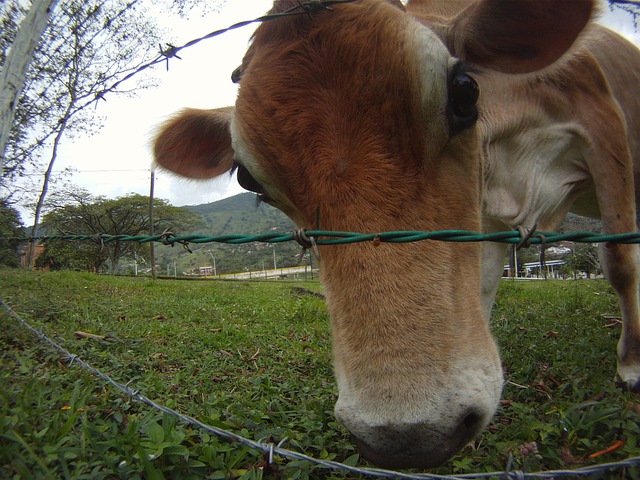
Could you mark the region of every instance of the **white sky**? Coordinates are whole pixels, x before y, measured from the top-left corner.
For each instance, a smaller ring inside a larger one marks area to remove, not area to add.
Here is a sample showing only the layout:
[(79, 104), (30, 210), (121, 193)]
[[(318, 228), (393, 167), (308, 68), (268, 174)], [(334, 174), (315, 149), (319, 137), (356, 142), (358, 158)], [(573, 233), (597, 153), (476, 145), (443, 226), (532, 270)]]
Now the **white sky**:
[[(161, 86), (139, 92), (136, 98), (119, 98), (114, 95), (106, 95), (107, 102), (99, 102), (96, 113), (107, 117), (104, 128), (94, 136), (63, 141), (55, 169), (59, 171), (69, 166), (78, 170), (71, 181), (95, 194), (112, 198), (132, 192), (149, 195), (149, 170), (151, 163), (150, 141), (155, 127), (183, 107), (214, 108), (234, 104), (238, 88), (230, 80), (231, 72), (239, 65), (248, 45), (249, 38), (256, 27), (251, 25), (205, 41), (178, 53), (182, 60), (171, 59), (168, 72), (163, 65), (156, 66), (153, 71)], [(182, 45), (188, 41), (237, 22), (262, 16), (271, 6), (272, 0), (229, 0), (221, 12), (186, 21), (177, 17), (162, 19), (171, 30), (173, 44)], [(207, 203), (243, 192), (236, 181), (226, 176), (220, 179), (206, 182), (187, 181), (161, 171), (156, 174), (155, 197), (166, 199), (177, 206)], [(600, 21), (640, 45), (640, 36), (634, 29), (632, 17), (622, 12), (611, 14), (606, 6)], [(29, 211), (21, 210), (24, 225), (33, 221)]]
[[(106, 94), (106, 101), (99, 102), (95, 111), (99, 115), (108, 117), (103, 128), (93, 136), (63, 141), (54, 170), (58, 172), (69, 166), (79, 171), (71, 179), (72, 183), (88, 190), (95, 195), (102, 195), (112, 198), (133, 192), (148, 195), (152, 158), (150, 144), (155, 127), (184, 107), (209, 108), (234, 105), (238, 87), (231, 80), (231, 73), (240, 64), (248, 45), (250, 37), (258, 24), (238, 29), (199, 43), (178, 53), (181, 59), (170, 59), (168, 72), (163, 63), (153, 67), (153, 73), (160, 81), (160, 86), (139, 92), (133, 99)], [(161, 23), (170, 28), (172, 38), (166, 41), (179, 46), (189, 41), (241, 21), (253, 19), (266, 13), (271, 8), (272, 0), (228, 0), (223, 9), (200, 18), (193, 16), (187, 21), (178, 17), (162, 19)], [(175, 206), (208, 203), (243, 192), (235, 180), (225, 176), (217, 180), (202, 182), (184, 180), (159, 170), (156, 174), (155, 197), (169, 200)], [(23, 224), (32, 222), (31, 212), (21, 209)]]

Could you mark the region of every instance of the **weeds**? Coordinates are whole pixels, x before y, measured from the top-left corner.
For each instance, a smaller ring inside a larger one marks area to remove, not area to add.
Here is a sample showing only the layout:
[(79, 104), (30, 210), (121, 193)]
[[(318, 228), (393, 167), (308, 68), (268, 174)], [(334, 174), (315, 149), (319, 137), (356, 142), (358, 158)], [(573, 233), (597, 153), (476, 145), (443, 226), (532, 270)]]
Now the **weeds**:
[[(366, 466), (333, 414), (336, 394), (332, 370), (328, 319), (318, 283), (187, 282), (105, 277), (73, 273), (23, 273), (6, 270), (0, 274), (3, 299), (31, 324), (119, 382), (129, 383), (149, 398), (213, 426), (231, 430), (249, 438), (289, 439), (286, 447), (317, 457)], [(530, 471), (576, 467), (640, 455), (639, 398), (614, 388), (615, 346), (619, 333), (617, 300), (604, 281), (548, 282), (502, 284), (491, 325), (500, 346), (507, 383), (498, 413), (487, 430), (446, 465), (432, 472), (441, 474), (500, 471), (512, 455), (515, 468)], [(352, 474), (328, 471), (306, 462), (278, 460), (270, 469), (259, 453), (190, 428), (108, 389), (101, 381), (62, 360), (2, 314), (0, 341), (0, 478), (354, 478)], [(629, 468), (610, 478), (636, 478), (640, 471)], [(78, 331), (105, 336), (113, 341), (75, 337)]]

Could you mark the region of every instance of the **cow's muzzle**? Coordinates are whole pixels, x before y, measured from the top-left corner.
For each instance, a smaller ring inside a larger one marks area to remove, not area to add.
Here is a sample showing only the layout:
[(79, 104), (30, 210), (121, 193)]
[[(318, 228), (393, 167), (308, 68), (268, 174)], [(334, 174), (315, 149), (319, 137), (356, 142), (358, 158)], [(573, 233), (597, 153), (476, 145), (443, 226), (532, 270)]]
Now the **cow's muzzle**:
[(360, 426), (353, 428), (352, 435), (360, 452), (364, 458), (378, 466), (385, 468), (397, 469), (404, 468), (429, 468), (437, 466), (445, 462), (479, 433), (484, 428), (486, 421), (484, 417), (474, 412), (470, 412), (459, 420), (450, 432), (439, 431), (432, 425), (426, 423), (397, 425), (393, 426), (388, 425), (369, 427)]

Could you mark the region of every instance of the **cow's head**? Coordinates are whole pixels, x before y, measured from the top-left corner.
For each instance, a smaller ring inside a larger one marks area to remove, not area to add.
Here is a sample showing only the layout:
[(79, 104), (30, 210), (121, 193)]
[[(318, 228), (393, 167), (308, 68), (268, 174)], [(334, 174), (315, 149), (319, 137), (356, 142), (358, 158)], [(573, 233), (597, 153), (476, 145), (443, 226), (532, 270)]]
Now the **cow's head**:
[[(181, 175), (194, 178), (215, 177), (237, 166), (239, 183), (291, 217), (298, 226), (313, 229), (368, 232), (457, 229), (481, 231), (482, 163), (476, 123), (478, 117), (476, 73), (458, 59), (467, 59), (481, 75), (519, 74), (541, 68), (557, 59), (569, 47), (590, 17), (590, 1), (488, 1), (471, 6), (452, 20), (430, 28), (408, 15), (398, 1), (364, 0), (333, 6), (333, 10), (270, 21), (259, 27), (241, 68), (241, 84), (235, 108), (212, 110), (186, 110), (163, 126), (155, 142), (156, 163)], [(480, 302), (480, 244), (422, 242), (406, 244), (362, 244), (320, 247), (321, 273), (332, 323), (335, 370), (339, 392), (335, 414), (354, 436), (365, 458), (386, 467), (426, 467), (442, 463), (480, 431), (494, 414), (501, 392), (503, 380), (499, 356)], [(272, 11), (280, 12), (300, 4), (295, 0), (277, 0)]]

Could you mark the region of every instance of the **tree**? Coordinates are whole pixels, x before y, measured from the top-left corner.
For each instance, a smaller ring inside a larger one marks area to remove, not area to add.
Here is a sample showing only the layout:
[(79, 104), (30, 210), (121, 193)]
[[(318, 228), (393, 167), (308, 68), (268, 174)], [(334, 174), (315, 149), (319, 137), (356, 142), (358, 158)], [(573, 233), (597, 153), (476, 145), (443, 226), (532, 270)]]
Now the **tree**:
[(45, 244), (44, 251), (39, 255), (35, 261), (35, 268), (46, 268), (52, 270), (70, 270), (94, 272), (98, 272), (105, 263), (108, 257), (106, 249), (101, 248), (100, 241), (79, 241), (75, 242), (62, 240), (48, 240)]
[(576, 277), (578, 273), (584, 273), (588, 279), (593, 274), (598, 272), (601, 270), (598, 258), (597, 244), (576, 243), (575, 242), (571, 253), (567, 254), (564, 258), (567, 262), (561, 270), (561, 273), (571, 273)]
[[(92, 198), (87, 192), (82, 191), (71, 194), (74, 203), (59, 206), (45, 216), (45, 223), (48, 234), (127, 235), (133, 236), (145, 234), (149, 227), (149, 197), (136, 194), (132, 194), (114, 199), (107, 199), (103, 197)], [(75, 268), (100, 269), (108, 259), (111, 273), (117, 272), (120, 259), (124, 256), (147, 255), (148, 245), (125, 241), (116, 240), (105, 242), (98, 239), (86, 244), (76, 252), (68, 249), (68, 242), (47, 242), (43, 258), (60, 268)], [(199, 222), (201, 217), (183, 208), (174, 207), (164, 200), (154, 198), (154, 231), (161, 232), (170, 229), (174, 232), (192, 230)]]
[(608, 0), (609, 6), (613, 9), (614, 7), (622, 10), (630, 14), (633, 18), (635, 24), (637, 18), (640, 13), (640, 2), (637, 0)]
[[(32, 61), (33, 53), (47, 25), (48, 19), (59, 0), (49, 0), (47, 1), (34, 1), (16, 33), (12, 47), (3, 62), (3, 68), (0, 72), (0, 175), (3, 169), (5, 149), (13, 121), (17, 104), (25, 82), (28, 67)], [(8, 10), (15, 15), (16, 11), (9, 6)], [(8, 15), (6, 24), (14, 19)]]
[[(34, 224), (37, 229), (60, 144), (64, 138), (79, 134), (88, 135), (101, 127), (101, 119), (89, 107), (107, 92), (129, 94), (152, 83), (140, 74), (135, 80), (127, 82), (127, 90), (112, 88), (155, 55), (160, 41), (159, 32), (152, 18), (141, 9), (139, 0), (90, 1), (68, 0), (60, 5), (51, 19), (33, 56), (33, 61), (19, 102), (6, 151), (5, 177), (0, 185), (15, 195), (9, 182), (22, 175), (31, 167), (39, 171), (46, 151), (50, 148), (39, 197), (35, 207)], [(16, 24), (22, 2), (14, 0), (10, 10), (8, 24)], [(5, 48), (11, 41), (3, 39)], [(5, 57), (3, 67), (3, 73), (8, 61)]]
[[(60, 77), (61, 82), (58, 97), (59, 110), (56, 127), (51, 131), (52, 137), (51, 155), (45, 172), (40, 195), (34, 212), (34, 226), (37, 228), (60, 143), (67, 130), (86, 134), (99, 127), (95, 115), (87, 110), (95, 98), (100, 98), (109, 85), (120, 80), (142, 65), (153, 53), (159, 39), (155, 34), (155, 26), (134, 10), (138, 0), (127, 3), (117, 2), (105, 3), (96, 1), (88, 2), (75, 0), (67, 3), (62, 8), (68, 21), (54, 29), (56, 41), (61, 32), (67, 36), (56, 62), (67, 67)], [(130, 91), (146, 86), (139, 78)]]
[(0, 265), (14, 267), (18, 267), (20, 264), (18, 249), (20, 245), (18, 238), (22, 237), (24, 233), (19, 213), (5, 200), (0, 200)]
[[(159, 6), (176, 10), (183, 16), (198, 3), (193, 0), (174, 0), (170, 2), (131, 0), (68, 0), (61, 3), (52, 17), (35, 52), (18, 105), (7, 145), (4, 178), (0, 178), (0, 197), (17, 196), (15, 177), (23, 177), (29, 170), (44, 171), (43, 181), (34, 214), (37, 229), (60, 143), (71, 135), (89, 135), (101, 127), (101, 120), (89, 107), (109, 93), (130, 94), (153, 83), (140, 73), (160, 58), (157, 48), (163, 38), (148, 9), (153, 8), (156, 14)], [(4, 52), (13, 51), (18, 42), (17, 32), (23, 31), (21, 20), (27, 14), (23, 1), (9, 0), (0, 7), (0, 24), (4, 28), (0, 37), (0, 61), (4, 73), (10, 65)], [(204, 10), (216, 9), (225, 2), (220, 0), (204, 6)], [(50, 152), (46, 168), (42, 166), (46, 150)], [(35, 187), (22, 190), (31, 195)]]
[[(36, 50), (18, 106), (6, 154), (5, 183), (24, 173), (30, 167), (39, 165), (43, 151), (51, 147), (51, 142), (62, 129), (69, 135), (90, 133), (100, 126), (99, 117), (92, 111), (87, 111), (87, 107), (99, 99), (110, 86), (130, 73), (155, 53), (160, 39), (158, 30), (147, 15), (140, 9), (138, 0), (126, 3), (121, 0), (108, 2), (95, 0), (87, 2), (69, 0), (60, 5), (51, 19)], [(13, 0), (6, 16), (14, 20), (5, 19), (9, 26), (18, 22), (21, 2)], [(127, 85), (128, 90), (116, 90), (112, 93), (130, 93), (149, 83), (139, 76)], [(12, 47), (12, 38), (2, 36), (2, 48)]]

